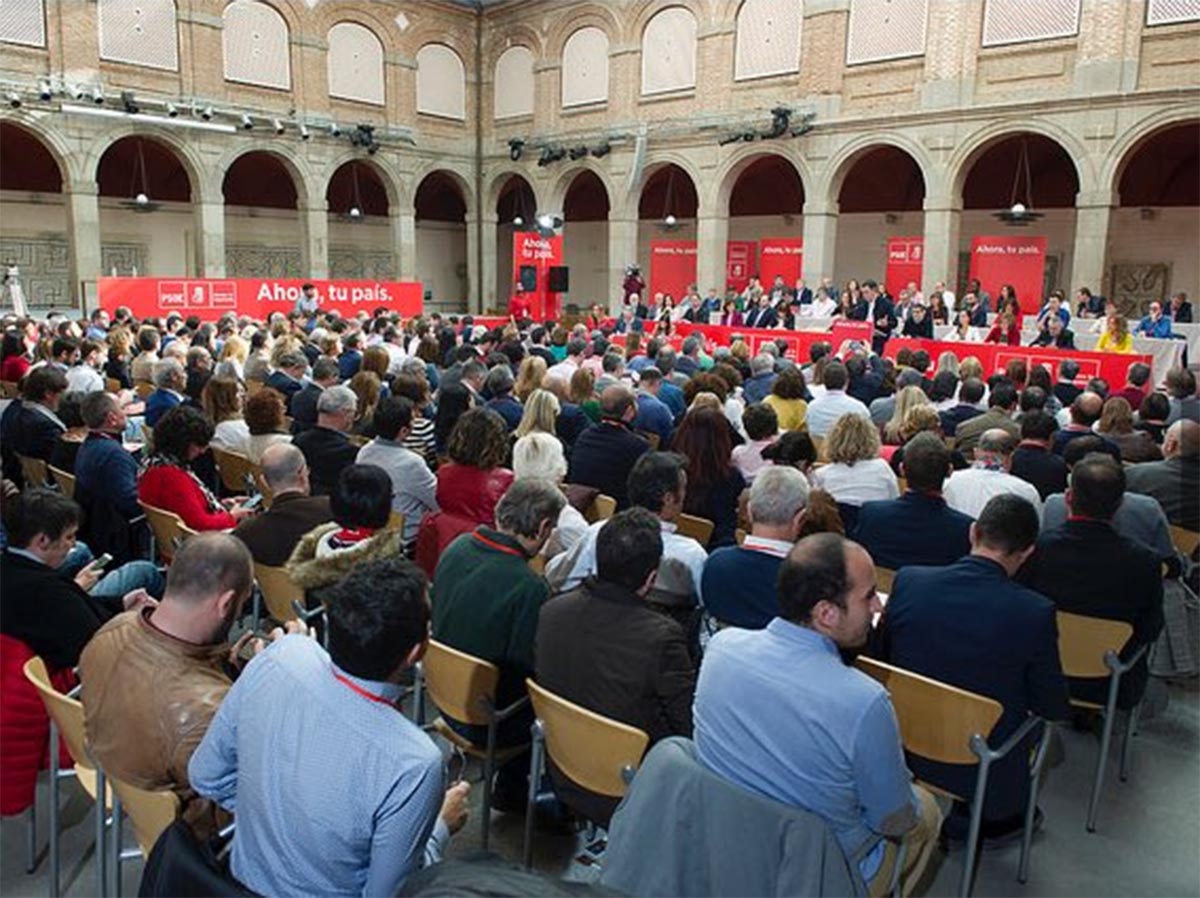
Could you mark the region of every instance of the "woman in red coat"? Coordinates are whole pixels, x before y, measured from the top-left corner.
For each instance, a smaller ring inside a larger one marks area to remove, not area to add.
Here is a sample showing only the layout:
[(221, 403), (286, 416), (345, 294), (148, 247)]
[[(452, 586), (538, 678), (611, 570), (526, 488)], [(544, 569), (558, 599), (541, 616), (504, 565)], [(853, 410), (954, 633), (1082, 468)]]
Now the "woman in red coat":
[(983, 342), (988, 343), (1002, 343), (1012, 346), (1021, 346), (1021, 334), (1020, 327), (1010, 308), (1006, 310), (997, 319)]
[(504, 467), (509, 455), (508, 431), (503, 419), (497, 412), (484, 408), (473, 408), (462, 414), (451, 433), (446, 447), (450, 461), (440, 466), (437, 472), (436, 498), (441, 512), (470, 520), (474, 524), (494, 525), (494, 508), (515, 478), (512, 471)]
[(206, 451), (214, 433), (214, 425), (202, 412), (192, 406), (180, 405), (167, 412), (154, 428), (153, 453), (143, 465), (138, 477), (138, 497), (141, 502), (177, 514), (188, 528), (199, 531), (232, 529), (240, 520), (253, 514), (254, 510), (242, 508), (240, 501), (229, 500), (224, 505), (191, 470), (191, 463)]
[(14, 332), (10, 332), (3, 335), (3, 341), (0, 347), (0, 380), (12, 382), (18, 382), (25, 376), (32, 364), (26, 354), (24, 344), (20, 335)]

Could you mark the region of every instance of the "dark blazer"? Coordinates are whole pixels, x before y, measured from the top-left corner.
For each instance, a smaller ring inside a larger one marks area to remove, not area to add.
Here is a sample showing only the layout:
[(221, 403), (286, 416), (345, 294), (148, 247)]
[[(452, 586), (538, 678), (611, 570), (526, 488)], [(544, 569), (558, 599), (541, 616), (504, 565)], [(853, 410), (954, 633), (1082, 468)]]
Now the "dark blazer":
[(969, 533), (972, 517), (948, 507), (944, 499), (910, 490), (897, 499), (866, 502), (860, 508), (853, 537), (869, 551), (876, 565), (894, 570), (910, 565), (945, 565), (953, 563), (970, 552)]
[(341, 471), (346, 467), (355, 463), (358, 447), (351, 443), (345, 434), (325, 427), (316, 426), (296, 436), (293, 443), (304, 455), (310, 471), (312, 494), (319, 496), (331, 494)]
[(5, 550), (0, 558), (0, 632), (22, 641), (44, 659), (49, 669), (68, 668), (78, 664), (81, 651), (96, 631), (108, 620), (123, 610), (122, 596), (109, 599), (92, 597), (69, 577), (39, 562)]
[(181, 403), (180, 398), (167, 390), (157, 389), (146, 398), (144, 409), (144, 417), (146, 425), (153, 427), (157, 425), (159, 419), (170, 410)]
[(1064, 407), (1069, 407), (1077, 396), (1084, 390), (1072, 383), (1067, 383), (1060, 381), (1054, 384), (1053, 389), (1054, 395), (1057, 397)]
[(256, 563), (272, 566), (282, 566), (288, 559), (301, 538), (315, 527), (333, 520), (328, 496), (306, 496), (296, 492), (286, 492), (274, 498), (269, 509), (262, 514), (243, 520), (232, 533), (247, 546)]
[(339, 378), (344, 382), (350, 380), (361, 369), (362, 353), (358, 350), (344, 350), (338, 358)]
[[(1036, 550), (1019, 574), (1020, 581), (1053, 601), (1059, 610), (1087, 616), (1126, 621), (1133, 625), (1133, 636), (1120, 655), (1126, 659), (1142, 645), (1154, 642), (1163, 626), (1163, 591), (1160, 561), (1149, 549), (1116, 533), (1108, 522), (1070, 518), (1063, 526), (1043, 533), (1038, 540)], [(1148, 676), (1148, 666), (1145, 658), (1122, 678), (1119, 705), (1123, 708), (1131, 708), (1144, 694)], [(1077, 698), (1103, 704), (1107, 696), (1107, 679), (1071, 679), (1071, 694)]]
[(516, 430), (519, 425), (524, 413), (524, 407), (520, 401), (510, 394), (492, 399), (487, 403), (487, 407), (498, 413), (504, 420), (510, 433)]
[(981, 303), (974, 308), (970, 313), (970, 325), (976, 327), (985, 329), (988, 325), (988, 311)]
[(1200, 461), (1195, 457), (1188, 459), (1176, 457), (1162, 461), (1134, 465), (1127, 470), (1127, 487), (1128, 491), (1149, 495), (1158, 501), (1171, 524), (1195, 531), (1200, 529)]
[(938, 414), (944, 434), (954, 435), (959, 424), (985, 413), (980, 409), (970, 404), (960, 404)]
[[(649, 607), (643, 599), (615, 584), (588, 579), (580, 588), (549, 600), (540, 609), (536, 640), (536, 676), (538, 683), (558, 695), (595, 712), (639, 728), (649, 735), (651, 743), (672, 735), (691, 736), (696, 672), (688, 651), (684, 630), (677, 622)], [(551, 772), (557, 794), (570, 806), (577, 808), (588, 818), (606, 826), (619, 801), (588, 793), (552, 767)]]
[(778, 572), (783, 559), (767, 552), (741, 546), (727, 546), (712, 552), (704, 566), (701, 589), (705, 599), (705, 607), (712, 616), (722, 623), (745, 629), (763, 629), (779, 612), (777, 593)]
[(290, 404), (290, 414), (293, 419), (292, 433), (296, 435), (316, 426), (317, 416), (317, 404), (323, 389), (315, 383), (309, 383), (293, 394)]
[(561, 404), (559, 416), (556, 421), (556, 434), (570, 450), (579, 436), (591, 426), (590, 420), (580, 406), (573, 403), (565, 402)]
[(910, 317), (905, 320), (902, 331), (902, 335), (906, 337), (932, 339), (934, 334), (933, 329), (933, 317), (927, 314), (921, 322), (917, 322), (914, 318)]
[(769, 306), (766, 308), (756, 307), (745, 314), (745, 326), (755, 328), (772, 328), (777, 326), (779, 322), (778, 316), (774, 308)]
[(1010, 471), (1012, 475), (1028, 482), (1036, 487), (1043, 502), (1051, 494), (1064, 492), (1067, 484), (1068, 469), (1062, 457), (1035, 443), (1021, 442), (1013, 453)]
[(634, 464), (649, 448), (648, 442), (634, 433), (620, 421), (605, 419), (578, 435), (572, 451), (567, 479), (569, 483), (594, 487), (616, 500), (618, 509), (628, 507), (627, 478)]
[(12, 448), (17, 454), (40, 459), (49, 462), (59, 438), (66, 430), (34, 407), (34, 403), (23, 403), (16, 415), (9, 437), (12, 442)]
[(1052, 346), (1062, 349), (1075, 349), (1074, 334), (1072, 330), (1064, 328), (1059, 334), (1057, 338), (1051, 337), (1049, 330), (1041, 330), (1030, 345), (1035, 347)]
[[(969, 556), (947, 567), (908, 567), (899, 572), (876, 635), (877, 655), (891, 664), (998, 700), (1005, 710), (987, 741), (996, 748), (1032, 713), (1055, 721), (1068, 717), (1067, 688), (1059, 659), (1054, 605), (1041, 596), (1009, 580), (999, 564), (977, 556)], [(988, 820), (1004, 820), (1020, 814), (1028, 796), (1027, 752), (1018, 747), (991, 769), (984, 814)], [(936, 765), (910, 757), (913, 773), (968, 799), (973, 793), (975, 767)]]
[(274, 389), (282, 395), (288, 410), (288, 415), (292, 414), (291, 405), (292, 397), (304, 387), (303, 383), (292, 378), (282, 371), (277, 370), (271, 373), (265, 381), (265, 385)]
[(1171, 316), (1174, 323), (1193, 323), (1193, 311), (1191, 301), (1185, 301), (1180, 306)]

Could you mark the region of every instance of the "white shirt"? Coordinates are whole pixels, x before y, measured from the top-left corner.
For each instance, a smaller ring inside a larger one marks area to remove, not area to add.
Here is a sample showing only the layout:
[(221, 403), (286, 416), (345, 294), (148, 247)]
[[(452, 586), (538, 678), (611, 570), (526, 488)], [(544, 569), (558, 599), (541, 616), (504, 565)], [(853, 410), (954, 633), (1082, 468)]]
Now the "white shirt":
[(880, 457), (850, 464), (834, 463), (815, 469), (813, 476), (814, 485), (830, 494), (838, 503), (859, 506), (869, 501), (894, 499), (899, 497), (898, 479), (888, 463)]
[(943, 496), (948, 506), (973, 518), (978, 518), (988, 501), (996, 495), (1015, 494), (1030, 501), (1041, 518), (1042, 504), (1039, 493), (1033, 485), (1006, 472), (977, 468), (955, 471), (947, 480), (943, 490)]
[(564, 381), (568, 384), (576, 371), (578, 370), (578, 364), (569, 358), (552, 366), (547, 371), (546, 378), (556, 377)]
[(748, 534), (742, 544), (742, 548), (761, 552), (781, 559), (786, 558), (794, 546), (792, 542), (767, 538)]
[(66, 374), (68, 391), (75, 392), (90, 392), (103, 391), (105, 387), (105, 379), (97, 370), (86, 364), (79, 364), (68, 369)]
[(384, 342), (382, 345), (389, 356), (388, 374), (394, 377), (400, 375), (402, 366), (404, 361), (407, 357), (402, 347), (390, 342)]
[(953, 312), (955, 309), (956, 297), (954, 291), (945, 288), (942, 292), (943, 301), (949, 311)]
[(568, 502), (564, 506), (557, 521), (555, 528), (542, 551), (542, 555), (548, 560), (570, 550), (586, 535), (589, 525), (585, 517)]
[(837, 309), (837, 303), (832, 299), (827, 297), (824, 299), (815, 299), (807, 306), (801, 307), (801, 317), (825, 318), (832, 317), (835, 313)]
[[(680, 605), (692, 600), (702, 602), (700, 591), (703, 569), (708, 556), (704, 548), (694, 539), (677, 533), (675, 524), (663, 521), (661, 525), (663, 549), (655, 584), (647, 600), (672, 605)], [(592, 523), (574, 548), (555, 557), (546, 567), (546, 576), (555, 592), (564, 592), (577, 588), (584, 579), (596, 573), (596, 537), (606, 521)]]
[(826, 389), (824, 395), (815, 398), (808, 406), (806, 420), (810, 435), (824, 438), (843, 414), (855, 414), (870, 421), (870, 412), (866, 405), (860, 401), (846, 394), (844, 390), (830, 390)]
[(222, 421), (215, 425), (214, 434), (210, 444), (219, 449), (246, 455), (249, 447), (250, 437), (248, 426), (244, 420), (239, 418)]

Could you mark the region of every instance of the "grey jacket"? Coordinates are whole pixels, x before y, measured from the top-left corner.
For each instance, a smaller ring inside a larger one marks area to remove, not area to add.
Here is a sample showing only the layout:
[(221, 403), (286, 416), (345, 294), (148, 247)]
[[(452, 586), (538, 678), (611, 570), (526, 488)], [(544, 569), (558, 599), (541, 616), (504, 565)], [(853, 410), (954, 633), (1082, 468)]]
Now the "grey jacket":
[(693, 741), (673, 736), (658, 743), (645, 758), (628, 793), (612, 819), (601, 882), (626, 894), (644, 896), (765, 896), (866, 895), (866, 885), (845, 857), (833, 833), (818, 816), (755, 794), (727, 782), (704, 767), (697, 758)]

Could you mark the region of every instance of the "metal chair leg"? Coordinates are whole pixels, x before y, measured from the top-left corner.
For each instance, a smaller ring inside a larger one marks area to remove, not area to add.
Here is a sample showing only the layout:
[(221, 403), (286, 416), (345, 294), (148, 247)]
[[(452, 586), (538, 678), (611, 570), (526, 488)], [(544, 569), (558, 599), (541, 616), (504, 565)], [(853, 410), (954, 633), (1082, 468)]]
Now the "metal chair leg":
[(1135, 734), (1139, 721), (1142, 704), (1140, 701), (1127, 715), (1125, 731), (1122, 742), (1119, 772), (1119, 778), (1121, 782), (1126, 782), (1128, 778), (1129, 767), (1132, 750), (1132, 739)]
[(123, 809), (119, 798), (114, 791), (112, 819), (109, 835), (109, 872), (111, 885), (109, 893), (110, 898), (119, 898), (121, 890), (121, 861), (123, 838)]
[(959, 895), (963, 898), (968, 898), (971, 892), (977, 854), (979, 850), (979, 839), (990, 763), (985, 759), (981, 759), (979, 766), (974, 793), (971, 804), (971, 814), (967, 841), (965, 847), (964, 863)]
[(97, 885), (98, 895), (102, 898), (107, 898), (107, 870), (106, 835), (107, 821), (106, 796), (107, 783), (103, 770), (96, 768), (96, 785), (97, 789), (94, 812), (95, 816), (95, 843), (94, 850), (97, 873)]
[(60, 753), (58, 728), (52, 720), (50, 726), (50, 793), (49, 826), (50, 884), (50, 898), (57, 898), (60, 894), (61, 872), (60, 805)]
[(1018, 874), (1018, 881), (1023, 884), (1027, 882), (1034, 823), (1041, 778), (1050, 740), (1053, 733), (1052, 724), (1046, 722), (1045, 727), (1033, 764), (1029, 799), (1026, 807)]
[(496, 733), (497, 726), (493, 712), (489, 708), (489, 721), (487, 730), (486, 753), (484, 764), (484, 773), (481, 818), (481, 847), (484, 852), (488, 851), (490, 826), (492, 781), (494, 770)]
[(531, 870), (533, 857), (533, 830), (538, 786), (540, 782), (544, 748), (544, 736), (541, 721), (535, 721), (531, 728), (531, 757), (524, 834), (523, 855), (525, 870)]
[(29, 807), (27, 817), (27, 842), (26, 873), (31, 874), (37, 869), (37, 832), (36, 793), (33, 802)]
[(1120, 680), (1120, 676), (1114, 673), (1110, 678), (1109, 692), (1102, 734), (1100, 752), (1098, 757), (1089, 805), (1086, 828), (1089, 833), (1094, 833), (1100, 793), (1102, 788), (1111, 742)]

